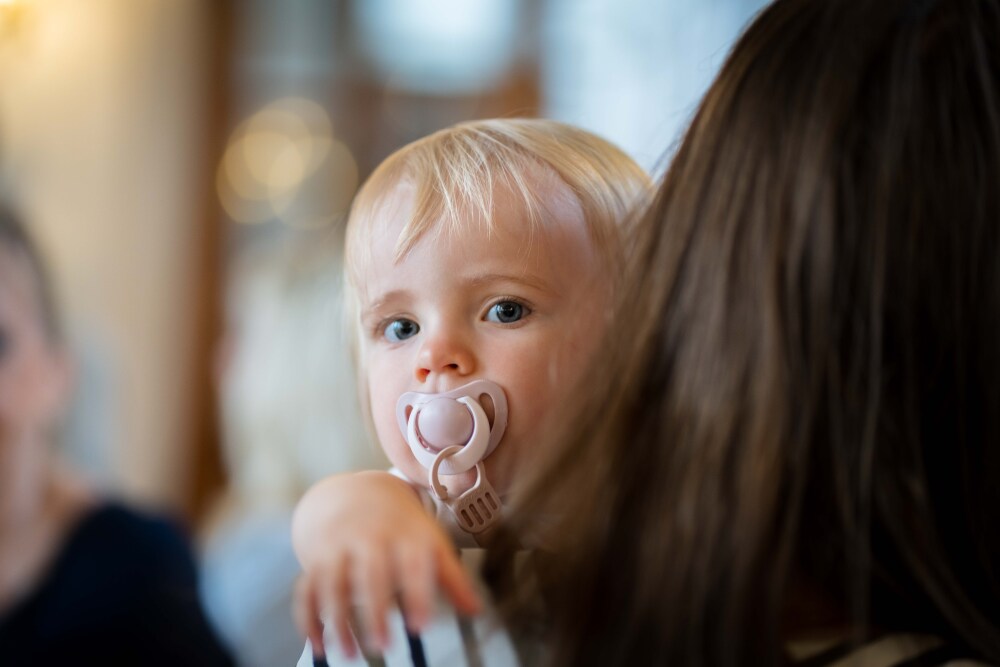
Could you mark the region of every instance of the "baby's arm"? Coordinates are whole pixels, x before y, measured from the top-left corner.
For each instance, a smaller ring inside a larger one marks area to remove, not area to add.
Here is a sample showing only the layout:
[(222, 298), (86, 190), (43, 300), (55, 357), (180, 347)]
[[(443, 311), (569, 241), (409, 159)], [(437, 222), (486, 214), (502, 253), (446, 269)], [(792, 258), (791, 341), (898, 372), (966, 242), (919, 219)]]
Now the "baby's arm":
[(336, 635), (346, 655), (353, 656), (356, 649), (349, 624), (352, 602), (360, 602), (361, 624), (367, 637), (363, 639), (378, 651), (384, 649), (388, 636), (386, 614), (399, 593), (406, 623), (410, 631), (418, 632), (428, 620), (438, 585), (459, 611), (473, 615), (479, 608), (479, 600), (448, 536), (424, 507), (415, 489), (405, 481), (385, 472), (370, 471), (333, 476), (314, 485), (298, 504), (292, 522), (293, 545), (305, 572), (296, 595), (296, 619), (301, 630), (307, 635), (317, 656), (323, 653), (321, 614), (332, 620)]

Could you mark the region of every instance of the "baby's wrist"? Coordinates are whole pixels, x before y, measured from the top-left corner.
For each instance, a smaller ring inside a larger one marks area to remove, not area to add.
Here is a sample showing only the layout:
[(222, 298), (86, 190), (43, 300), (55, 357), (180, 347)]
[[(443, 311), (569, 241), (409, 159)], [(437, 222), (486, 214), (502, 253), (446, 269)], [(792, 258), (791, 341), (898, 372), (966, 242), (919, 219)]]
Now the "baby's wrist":
[(437, 512), (436, 505), (429, 491), (424, 487), (410, 479), (400, 470), (395, 467), (391, 467), (388, 472), (392, 475), (406, 484), (417, 496), (426, 513), (431, 517), (435, 517)]

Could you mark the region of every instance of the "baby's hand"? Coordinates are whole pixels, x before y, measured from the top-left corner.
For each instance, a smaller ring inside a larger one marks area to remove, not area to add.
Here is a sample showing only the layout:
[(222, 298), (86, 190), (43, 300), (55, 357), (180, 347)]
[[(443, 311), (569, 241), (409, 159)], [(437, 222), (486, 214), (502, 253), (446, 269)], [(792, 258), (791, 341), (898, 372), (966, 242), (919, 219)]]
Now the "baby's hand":
[(416, 493), (405, 481), (383, 472), (364, 472), (335, 476), (314, 485), (300, 501), (293, 520), (293, 542), (304, 572), (295, 594), (296, 623), (312, 644), (314, 656), (324, 655), (321, 617), (330, 621), (346, 656), (353, 657), (357, 652), (350, 625), (352, 607), (357, 607), (365, 644), (380, 654), (388, 643), (387, 613), (399, 595), (405, 624), (410, 632), (420, 632), (430, 617), (438, 586), (461, 613), (476, 614), (480, 606), (478, 597), (446, 533), (426, 511)]

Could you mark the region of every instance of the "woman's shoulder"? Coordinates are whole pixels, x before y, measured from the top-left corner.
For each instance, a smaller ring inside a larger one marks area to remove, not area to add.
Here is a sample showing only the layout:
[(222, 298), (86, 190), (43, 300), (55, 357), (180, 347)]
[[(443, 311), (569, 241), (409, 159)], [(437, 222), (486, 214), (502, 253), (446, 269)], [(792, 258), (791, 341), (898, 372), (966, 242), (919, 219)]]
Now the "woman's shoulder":
[(135, 508), (114, 500), (108, 500), (98, 504), (80, 520), (76, 532), (78, 537), (98, 536), (104, 539), (110, 539), (112, 543), (127, 542), (139, 545), (149, 542), (155, 544), (165, 541), (186, 541), (179, 523), (164, 515)]
[(66, 541), (60, 560), (62, 577), (89, 580), (95, 583), (114, 583), (118, 589), (144, 581), (165, 583), (179, 581), (194, 582), (196, 575), (194, 558), (187, 538), (179, 525), (166, 517), (135, 509), (114, 501), (107, 501), (96, 506), (80, 519)]
[(848, 639), (833, 639), (824, 641), (798, 642), (789, 645), (788, 649), (795, 667), (984, 667), (991, 664), (978, 659), (974, 652), (962, 644), (949, 642), (939, 636), (918, 634), (892, 633), (876, 635), (864, 640)]
[(197, 603), (197, 579), (193, 556), (183, 532), (170, 520), (113, 502), (101, 501), (88, 508), (76, 519), (42, 585), (0, 624), (0, 646), (4, 651), (3, 665), (12, 654), (14, 664), (62, 664), (70, 655), (82, 664), (141, 664), (134, 659), (142, 658), (142, 664), (231, 665), (207, 624)]

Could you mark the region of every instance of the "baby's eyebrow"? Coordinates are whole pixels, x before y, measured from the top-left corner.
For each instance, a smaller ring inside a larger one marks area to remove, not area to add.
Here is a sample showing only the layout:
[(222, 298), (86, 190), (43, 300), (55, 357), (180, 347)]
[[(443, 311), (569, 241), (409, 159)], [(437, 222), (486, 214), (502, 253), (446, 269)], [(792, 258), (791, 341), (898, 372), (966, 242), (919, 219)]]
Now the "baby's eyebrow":
[(367, 314), (381, 310), (389, 304), (396, 301), (406, 298), (410, 293), (406, 290), (392, 290), (366, 303), (362, 303), (362, 315)]
[(553, 292), (555, 288), (546, 281), (539, 277), (529, 273), (508, 274), (502, 273), (485, 273), (471, 276), (464, 281), (471, 287), (478, 287), (499, 282), (509, 282), (518, 283), (537, 290), (545, 292)]

